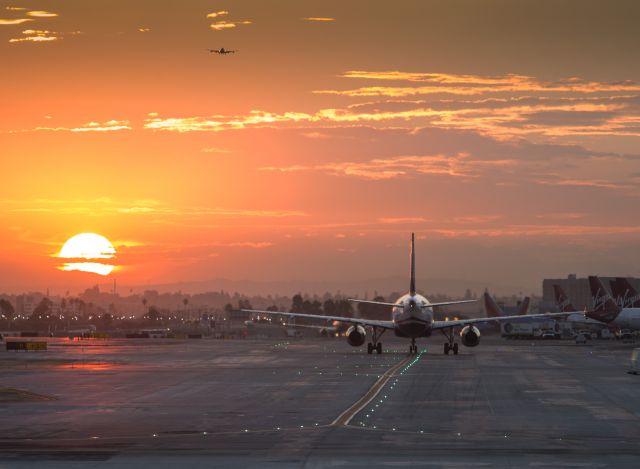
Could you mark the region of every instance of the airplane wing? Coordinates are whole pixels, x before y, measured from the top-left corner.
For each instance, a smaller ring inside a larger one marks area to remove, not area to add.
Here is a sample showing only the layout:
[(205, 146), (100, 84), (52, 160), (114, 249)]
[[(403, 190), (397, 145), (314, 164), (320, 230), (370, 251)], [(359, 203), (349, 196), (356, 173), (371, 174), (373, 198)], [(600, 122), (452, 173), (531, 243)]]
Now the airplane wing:
[(500, 322), (514, 320), (521, 320), (525, 318), (534, 319), (555, 319), (563, 317), (567, 317), (570, 313), (545, 313), (543, 314), (521, 315), (517, 315), (497, 317), (476, 318), (463, 320), (441, 321), (434, 321), (432, 327), (433, 330), (443, 329), (453, 327), (463, 327), (467, 325), (471, 325), (496, 321)]
[(286, 316), (295, 318), (296, 317), (316, 319), (328, 321), (336, 321), (354, 324), (364, 326), (378, 327), (386, 329), (393, 329), (394, 325), (393, 321), (371, 320), (359, 318), (354, 318), (334, 316), (323, 316), (310, 314), (294, 313), (259, 310), (240, 309), (244, 312), (263, 314)]
[[(359, 303), (373, 304), (378, 305), (394, 307), (402, 307), (403, 305), (395, 303), (382, 302), (367, 300), (352, 299), (348, 299), (348, 301)], [(425, 308), (457, 304), (476, 302), (478, 300), (457, 300), (453, 301), (441, 302), (435, 303), (431, 303), (427, 305), (421, 307)]]

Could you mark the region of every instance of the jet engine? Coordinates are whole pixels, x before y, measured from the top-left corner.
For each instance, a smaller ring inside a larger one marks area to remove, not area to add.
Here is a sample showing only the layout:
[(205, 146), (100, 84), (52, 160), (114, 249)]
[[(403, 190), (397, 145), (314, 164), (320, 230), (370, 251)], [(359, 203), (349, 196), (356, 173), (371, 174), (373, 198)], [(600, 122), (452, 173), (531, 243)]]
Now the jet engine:
[(366, 337), (366, 331), (362, 326), (358, 325), (350, 326), (346, 334), (349, 345), (356, 347), (363, 345), (365, 341)]
[(474, 326), (466, 326), (460, 331), (460, 335), (463, 345), (470, 347), (474, 347), (478, 345), (480, 340), (480, 332), (478, 328)]

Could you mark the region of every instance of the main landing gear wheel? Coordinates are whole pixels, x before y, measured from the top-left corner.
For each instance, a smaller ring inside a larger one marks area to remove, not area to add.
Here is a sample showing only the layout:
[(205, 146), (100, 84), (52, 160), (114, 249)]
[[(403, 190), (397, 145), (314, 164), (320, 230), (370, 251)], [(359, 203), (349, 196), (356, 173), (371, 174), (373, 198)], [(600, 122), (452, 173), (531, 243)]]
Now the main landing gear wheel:
[(458, 354), (458, 344), (454, 342), (454, 334), (453, 327), (449, 327), (446, 332), (445, 329), (439, 329), (447, 339), (449, 341), (444, 344), (444, 355), (448, 355), (451, 350), (455, 356)]
[(379, 331), (379, 327), (373, 327), (372, 342), (368, 342), (367, 349), (368, 354), (372, 354), (374, 351), (378, 354), (382, 354), (382, 345), (379, 341), (380, 337), (385, 333), (386, 329)]

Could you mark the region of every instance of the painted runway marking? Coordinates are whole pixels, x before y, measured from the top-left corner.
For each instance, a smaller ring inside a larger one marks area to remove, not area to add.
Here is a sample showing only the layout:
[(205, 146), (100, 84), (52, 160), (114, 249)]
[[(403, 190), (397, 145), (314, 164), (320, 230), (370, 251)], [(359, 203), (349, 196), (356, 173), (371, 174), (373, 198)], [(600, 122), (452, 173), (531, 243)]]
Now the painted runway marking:
[(415, 358), (413, 355), (409, 355), (409, 356), (392, 367), (387, 370), (362, 397), (351, 406), (340, 414), (331, 424), (333, 426), (347, 426), (353, 418), (358, 413), (372, 401), (380, 392), (389, 380), (399, 370)]

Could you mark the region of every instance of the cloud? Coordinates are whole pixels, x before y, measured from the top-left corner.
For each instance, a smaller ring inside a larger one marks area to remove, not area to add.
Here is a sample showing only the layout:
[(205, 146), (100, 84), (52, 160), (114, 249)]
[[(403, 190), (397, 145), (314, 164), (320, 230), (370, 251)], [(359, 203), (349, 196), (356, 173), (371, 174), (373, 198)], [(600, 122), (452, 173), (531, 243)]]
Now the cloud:
[(226, 149), (214, 147), (208, 147), (202, 149), (201, 152), (206, 153), (231, 153), (231, 151)]
[(28, 9), (23, 7), (8, 6), (4, 9), (11, 11), (24, 11)]
[(293, 172), (310, 171), (336, 176), (349, 176), (372, 180), (384, 180), (402, 177), (414, 177), (418, 175), (433, 175), (470, 178), (478, 177), (483, 168), (492, 168), (516, 165), (516, 160), (473, 160), (468, 153), (460, 153), (455, 155), (421, 155), (399, 156), (388, 158), (378, 158), (363, 162), (337, 162), (312, 166), (296, 165), (277, 167), (263, 167), (258, 169), (265, 171)]
[(429, 219), (422, 217), (381, 217), (383, 218), (378, 218), (378, 222), (384, 224), (394, 225), (403, 224), (401, 225), (408, 224), (413, 224), (424, 223), (430, 221)]
[(329, 17), (306, 17), (302, 19), (306, 21), (317, 22), (331, 22), (335, 21), (335, 18)]
[(38, 127), (34, 130), (43, 131), (57, 131), (80, 132), (110, 132), (124, 130), (131, 130), (132, 128), (128, 120), (110, 120), (102, 123), (98, 122), (92, 122), (76, 127)]
[(593, 179), (589, 180), (579, 179), (561, 179), (555, 180), (550, 179), (546, 180), (541, 180), (535, 181), (539, 184), (544, 185), (567, 186), (578, 187), (593, 188), (616, 189), (616, 190), (629, 188), (628, 185), (602, 179)]
[(224, 16), (229, 14), (229, 12), (225, 10), (221, 10), (221, 11), (214, 12), (207, 14), (207, 18), (216, 18), (220, 16)]
[(315, 93), (343, 95), (355, 97), (360, 96), (380, 96), (401, 97), (442, 93), (458, 95), (477, 95), (491, 93), (556, 92), (575, 93), (624, 92), (635, 92), (640, 91), (640, 84), (632, 81), (606, 82), (587, 81), (576, 77), (572, 77), (556, 81), (542, 81), (532, 77), (522, 75), (510, 74), (499, 76), (487, 76), (456, 74), (432, 73), (416, 73), (396, 71), (348, 71), (341, 75), (344, 78), (382, 81), (405, 81), (411, 83), (427, 83), (428, 85), (391, 87), (385, 86), (364, 87), (348, 90), (320, 90)]
[(219, 21), (210, 25), (210, 28), (218, 31), (228, 29), (234, 28), (236, 27), (236, 23), (232, 22), (223, 21)]
[(149, 28), (140, 27), (136, 30), (139, 32), (144, 33), (149, 32), (152, 30)]
[(151, 130), (173, 131), (180, 132), (192, 132), (215, 131), (234, 129), (242, 129), (249, 126), (262, 125), (271, 125), (280, 122), (296, 122), (311, 119), (310, 115), (303, 113), (298, 113), (290, 112), (282, 114), (278, 114), (259, 111), (251, 111), (248, 115), (242, 116), (225, 116), (217, 115), (205, 117), (167, 118), (152, 117), (146, 120), (144, 127)]
[(43, 18), (56, 17), (59, 15), (56, 13), (49, 12), (45, 11), (41, 11), (40, 10), (36, 11), (31, 11), (27, 12), (27, 15), (32, 17)]
[(550, 225), (510, 224), (492, 228), (439, 228), (431, 230), (431, 233), (449, 238), (510, 238), (533, 237), (563, 237), (606, 236), (632, 234), (640, 234), (640, 226), (614, 225)]
[(210, 25), (211, 29), (218, 31), (235, 28), (239, 25), (249, 25), (253, 23), (249, 20), (235, 21), (222, 21), (218, 21)]
[(46, 30), (40, 30), (29, 29), (21, 32), (26, 37), (14, 38), (9, 40), (10, 43), (23, 42), (49, 42), (59, 40), (63, 39), (62, 38), (59, 33)]
[(171, 206), (162, 201), (151, 199), (142, 199), (126, 201), (116, 200), (106, 197), (92, 199), (51, 199), (13, 200), (8, 199), (0, 200), (0, 206), (4, 206), (6, 211), (20, 213), (86, 214), (92, 216), (101, 216), (118, 214), (127, 215), (157, 215), (180, 218), (209, 216), (225, 218), (269, 218), (306, 217), (306, 213), (295, 210), (240, 209), (217, 207)]
[(33, 19), (27, 18), (19, 18), (17, 19), (0, 19), (0, 25), (15, 25), (22, 24), (26, 22), (33, 21)]

